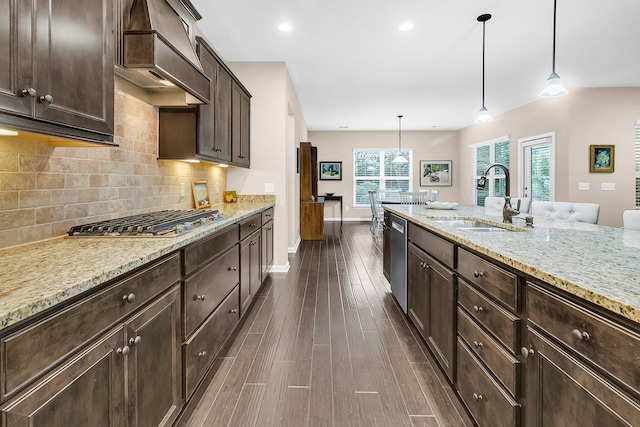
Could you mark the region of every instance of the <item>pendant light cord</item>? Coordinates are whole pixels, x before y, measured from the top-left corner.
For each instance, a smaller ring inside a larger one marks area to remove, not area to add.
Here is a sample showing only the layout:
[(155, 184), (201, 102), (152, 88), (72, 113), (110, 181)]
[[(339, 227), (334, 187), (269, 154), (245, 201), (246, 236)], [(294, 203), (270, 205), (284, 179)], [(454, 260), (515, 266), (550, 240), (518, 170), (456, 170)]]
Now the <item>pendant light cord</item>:
[(397, 116), (399, 119), (399, 148), (398, 155), (400, 155), (401, 151), (401, 120), (403, 116), (404, 115), (399, 115)]
[(555, 66), (556, 46), (556, 8), (557, 0), (554, 0), (554, 8), (553, 29), (553, 35), (552, 64), (552, 73), (555, 73)]
[(484, 109), (485, 105), (485, 31), (486, 21), (483, 21), (483, 38), (482, 59), (482, 106)]

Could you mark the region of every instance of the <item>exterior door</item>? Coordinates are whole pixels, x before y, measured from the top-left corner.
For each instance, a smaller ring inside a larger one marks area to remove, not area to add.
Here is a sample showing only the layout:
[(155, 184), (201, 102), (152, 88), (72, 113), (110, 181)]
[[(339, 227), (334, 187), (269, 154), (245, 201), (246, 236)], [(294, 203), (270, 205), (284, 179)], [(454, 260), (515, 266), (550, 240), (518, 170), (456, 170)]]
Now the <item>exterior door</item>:
[(528, 197), (533, 201), (553, 201), (555, 197), (554, 166), (554, 145), (552, 136), (527, 140), (521, 143), (521, 157), (522, 161), (521, 168), (523, 172), (523, 185), (521, 191), (522, 197)]

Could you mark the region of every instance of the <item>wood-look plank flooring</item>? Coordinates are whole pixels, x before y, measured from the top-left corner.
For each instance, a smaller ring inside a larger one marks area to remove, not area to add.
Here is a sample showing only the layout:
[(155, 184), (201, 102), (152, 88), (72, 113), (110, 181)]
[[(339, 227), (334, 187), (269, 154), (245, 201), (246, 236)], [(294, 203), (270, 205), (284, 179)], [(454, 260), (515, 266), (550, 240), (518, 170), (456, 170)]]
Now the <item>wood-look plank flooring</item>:
[(222, 351), (215, 363), (215, 375), (202, 394), (189, 419), (180, 423), (186, 426), (293, 426), (362, 426), (453, 427), (473, 425), (451, 390), (415, 329), (409, 323), (391, 294), (389, 284), (382, 272), (382, 235), (369, 232), (369, 223), (344, 223), (326, 222), (324, 241), (304, 241), (297, 254), (290, 256), (291, 270), (285, 274), (272, 274), (258, 295), (252, 308), (234, 340)]

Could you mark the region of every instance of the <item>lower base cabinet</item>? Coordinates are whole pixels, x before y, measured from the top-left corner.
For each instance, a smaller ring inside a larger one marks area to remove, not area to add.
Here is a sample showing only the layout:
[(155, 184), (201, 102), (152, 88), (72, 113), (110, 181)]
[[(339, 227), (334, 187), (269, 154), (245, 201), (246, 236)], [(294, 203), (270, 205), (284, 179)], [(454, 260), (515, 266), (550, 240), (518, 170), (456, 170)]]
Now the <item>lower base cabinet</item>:
[(181, 362), (180, 343), (180, 292), (177, 286), (130, 319), (105, 334), (85, 350), (1, 407), (2, 427), (27, 426), (35, 427), (68, 426), (148, 426), (171, 425), (182, 406), (180, 366)]

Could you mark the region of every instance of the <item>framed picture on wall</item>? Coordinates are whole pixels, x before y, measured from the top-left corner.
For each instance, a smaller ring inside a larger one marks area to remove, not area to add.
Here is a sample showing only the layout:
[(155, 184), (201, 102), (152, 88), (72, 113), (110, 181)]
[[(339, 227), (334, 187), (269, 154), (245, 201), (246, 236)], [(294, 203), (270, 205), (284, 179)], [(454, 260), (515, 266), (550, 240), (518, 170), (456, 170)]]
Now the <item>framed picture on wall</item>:
[(443, 161), (439, 160), (434, 161), (430, 160), (420, 160), (420, 187), (431, 186), (452, 186), (452, 161), (446, 160)]
[(320, 180), (342, 180), (342, 161), (333, 161), (331, 162), (319, 162), (320, 166), (319, 170)]
[(610, 173), (614, 172), (614, 145), (590, 145), (590, 172), (601, 172)]

